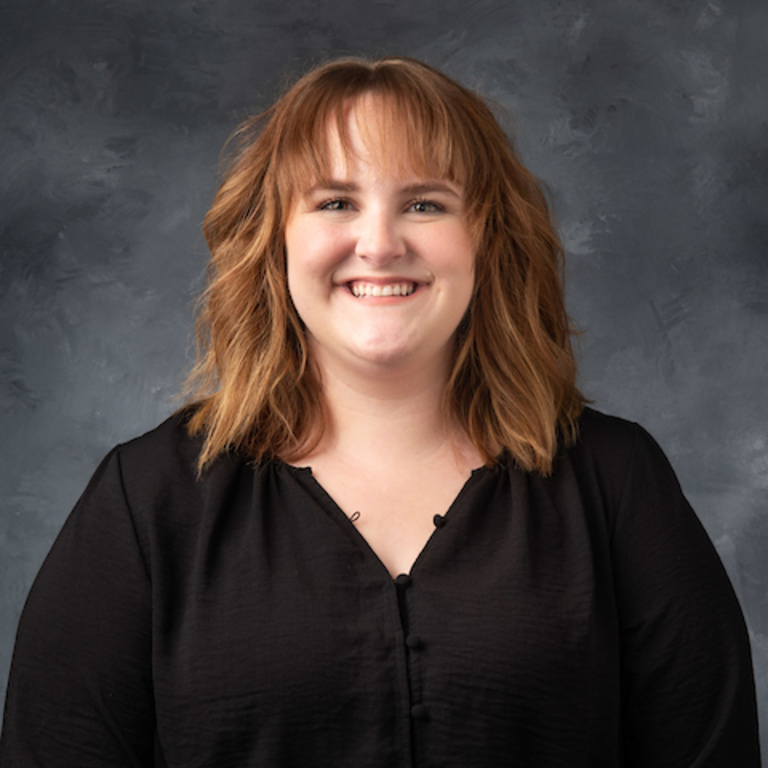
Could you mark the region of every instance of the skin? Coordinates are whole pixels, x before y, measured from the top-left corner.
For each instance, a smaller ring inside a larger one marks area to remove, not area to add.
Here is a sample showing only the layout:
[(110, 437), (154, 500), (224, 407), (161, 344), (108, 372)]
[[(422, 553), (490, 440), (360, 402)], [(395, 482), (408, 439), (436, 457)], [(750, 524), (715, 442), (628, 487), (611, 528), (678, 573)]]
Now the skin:
[[(409, 571), (433, 531), (433, 514), (445, 512), (481, 459), (464, 435), (447, 422), (440, 404), (448, 374), (456, 330), (470, 302), (474, 284), (474, 248), (466, 222), (463, 189), (445, 179), (425, 179), (410, 171), (398, 173), (377, 163), (377, 111), (382, 106), (370, 98), (362, 98), (348, 111), (349, 162), (334, 128), (329, 128), (330, 177), (300, 192), (289, 215), (285, 229), (288, 287), (297, 311), (305, 324), (311, 357), (320, 370), (331, 425), (315, 451), (304, 460), (312, 466), (313, 474), (346, 514), (361, 513), (355, 525), (391, 574)], [(360, 133), (362, 120), (369, 130)]]

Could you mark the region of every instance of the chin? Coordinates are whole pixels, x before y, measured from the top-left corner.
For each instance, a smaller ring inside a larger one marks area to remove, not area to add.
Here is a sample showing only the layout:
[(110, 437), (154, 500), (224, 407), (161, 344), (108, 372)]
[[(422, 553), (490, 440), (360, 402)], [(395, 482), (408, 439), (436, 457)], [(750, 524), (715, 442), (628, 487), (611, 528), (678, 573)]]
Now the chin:
[(396, 367), (400, 365), (406, 365), (414, 360), (415, 355), (404, 350), (368, 350), (364, 352), (358, 352), (356, 356), (359, 360), (365, 364), (387, 367)]
[(380, 339), (369, 343), (364, 340), (359, 343), (350, 345), (349, 351), (354, 358), (364, 363), (383, 366), (390, 366), (407, 363), (418, 357), (419, 353), (411, 344), (405, 343), (401, 340), (389, 340), (385, 342)]

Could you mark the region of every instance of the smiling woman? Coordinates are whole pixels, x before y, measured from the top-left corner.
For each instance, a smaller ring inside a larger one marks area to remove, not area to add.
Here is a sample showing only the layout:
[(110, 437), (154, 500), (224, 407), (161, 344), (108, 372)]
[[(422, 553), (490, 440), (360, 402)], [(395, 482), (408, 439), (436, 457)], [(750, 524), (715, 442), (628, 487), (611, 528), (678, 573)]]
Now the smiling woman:
[(213, 257), (200, 315), (200, 355), (185, 408), (154, 431), (114, 449), (99, 467), (37, 578), (20, 623), (0, 752), (2, 768), (41, 766), (399, 766), (571, 768), (758, 768), (759, 754), (750, 651), (744, 621), (724, 569), (658, 446), (641, 427), (585, 408), (577, 380), (560, 275), (562, 252), (542, 193), (480, 98), (421, 62), (395, 59), (335, 61), (306, 75), (263, 116), (246, 124), (204, 227)]
[[(475, 95), (429, 67), (406, 59), (388, 59), (370, 65), (358, 60), (343, 60), (309, 73), (263, 115), (245, 123), (236, 139), (233, 159), (206, 222), (205, 231), (212, 253), (211, 280), (199, 327), (204, 356), (189, 382), (198, 406), (190, 421), (192, 430), (204, 435), (201, 467), (228, 447), (239, 447), (257, 459), (274, 454), (290, 461), (307, 456), (329, 428), (328, 397), (319, 397), (318, 366), (309, 363), (305, 326), (287, 292), (285, 249), (288, 220), (317, 207), (330, 215), (351, 216), (356, 182), (346, 176), (363, 170), (401, 185), (403, 221), (412, 219), (404, 209), (411, 202), (414, 224), (434, 229), (437, 221), (451, 221), (472, 244), (474, 287), (465, 322), (456, 329), (443, 402), (445, 413), (480, 454), (481, 462), (492, 466), (504, 446), (524, 469), (549, 472), (560, 439), (573, 440), (584, 401), (575, 384), (576, 371), (560, 279), (562, 250), (538, 182), (523, 165), (487, 106)], [(383, 217), (362, 232), (356, 247), (367, 249), (370, 238), (392, 237), (391, 224)], [(418, 287), (425, 285), (429, 274), (405, 275)], [(424, 215), (424, 202), (435, 216)]]
[[(344, 510), (353, 511), (363, 492), (358, 483), (370, 484), (386, 456), (393, 453), (375, 498), (369, 500), (358, 528), (392, 575), (408, 571), (431, 534), (433, 517), (447, 509), (474, 467), (482, 465), (484, 459), (461, 432), (445, 423), (441, 400), (455, 352), (456, 333), (474, 295), (475, 247), (467, 221), (463, 188), (451, 181), (422, 178), (403, 161), (394, 167), (381, 164), (383, 137), (375, 132), (387, 111), (383, 99), (365, 96), (347, 106), (344, 140), (332, 122), (326, 142), (330, 177), (296, 194), (285, 227), (288, 291), (303, 325), (310, 358), (323, 382), (323, 399), (330, 417), (316, 446), (301, 460), (312, 464), (314, 476)], [(382, 421), (381, 404), (389, 403), (397, 391), (401, 413)], [(400, 440), (409, 434), (410, 453), (402, 452)], [(414, 455), (422, 455), (427, 459), (414, 466)], [(446, 449), (460, 449), (459, 460)], [(387, 434), (380, 434), (380, 424), (387, 424)], [(373, 443), (375, 456), (365, 449)]]
[(402, 168), (402, 176), (379, 163), (381, 139), (368, 131), (368, 147), (357, 122), (373, 127), (381, 122), (386, 106), (369, 98), (349, 107), (346, 152), (332, 124), (328, 141), (331, 178), (298, 194), (286, 221), (285, 234), (288, 288), (295, 307), (306, 328), (312, 358), (322, 371), (338, 366), (335, 377), (376, 376), (379, 365), (391, 374), (398, 369), (413, 385), (417, 374), (422, 378), (444, 380), (453, 356), (454, 334), (472, 299), (474, 282), (474, 246), (466, 219), (463, 188), (448, 181), (422, 179), (412, 169)]

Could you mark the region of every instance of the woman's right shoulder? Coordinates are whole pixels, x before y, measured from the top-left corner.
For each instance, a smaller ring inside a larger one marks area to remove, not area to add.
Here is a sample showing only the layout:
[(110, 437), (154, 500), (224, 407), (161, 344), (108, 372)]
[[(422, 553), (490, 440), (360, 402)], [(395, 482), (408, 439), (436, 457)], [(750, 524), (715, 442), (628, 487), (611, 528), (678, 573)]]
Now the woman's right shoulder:
[(242, 472), (249, 472), (254, 469), (247, 458), (233, 452), (221, 455), (202, 474), (198, 472), (198, 462), (204, 437), (190, 433), (188, 426), (191, 410), (185, 409), (176, 412), (155, 428), (140, 436), (116, 446), (106, 460), (115, 462), (126, 499), (132, 509), (161, 506), (165, 507), (192, 504), (231, 485)]
[(119, 457), (123, 470), (131, 473), (136, 472), (147, 478), (155, 474), (166, 475), (171, 474), (180, 478), (194, 478), (197, 473), (197, 461), (202, 445), (202, 437), (189, 433), (188, 422), (193, 412), (189, 408), (176, 412), (152, 430), (118, 445), (114, 450)]

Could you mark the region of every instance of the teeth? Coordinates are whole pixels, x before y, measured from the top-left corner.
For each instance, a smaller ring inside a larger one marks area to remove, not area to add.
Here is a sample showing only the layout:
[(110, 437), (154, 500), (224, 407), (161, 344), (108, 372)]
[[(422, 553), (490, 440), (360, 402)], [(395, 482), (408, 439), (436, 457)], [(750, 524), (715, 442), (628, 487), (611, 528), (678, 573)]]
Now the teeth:
[(398, 283), (382, 285), (365, 283), (353, 283), (350, 285), (353, 295), (359, 298), (368, 297), (407, 296), (414, 292), (417, 284), (405, 282), (403, 283)]

